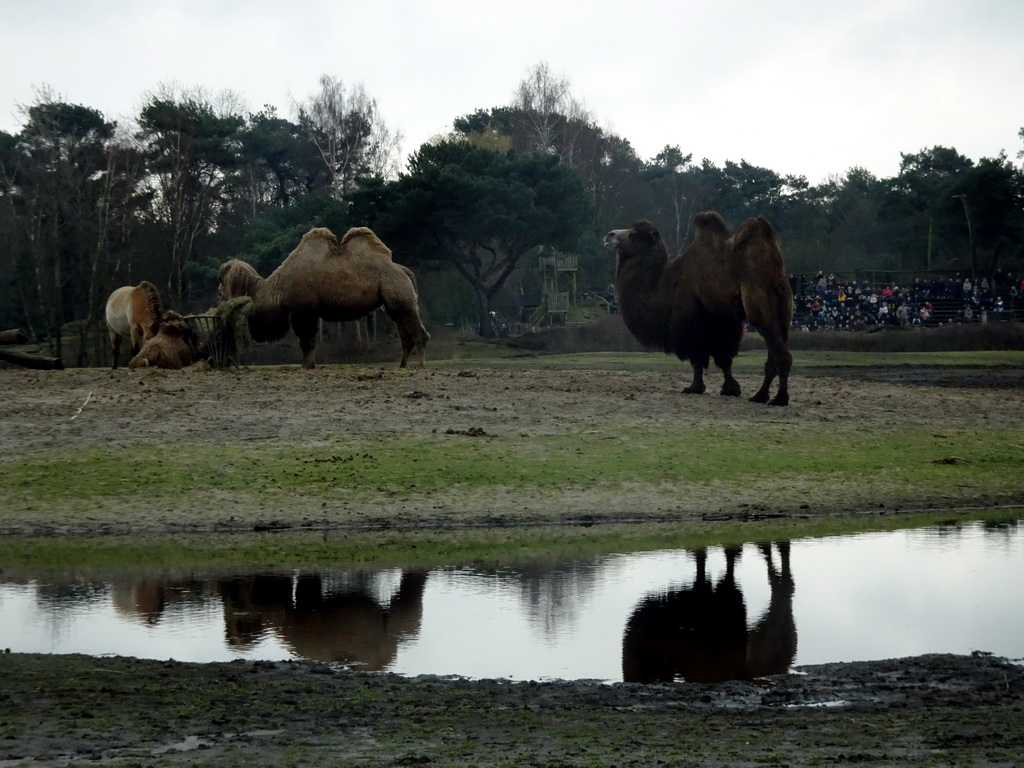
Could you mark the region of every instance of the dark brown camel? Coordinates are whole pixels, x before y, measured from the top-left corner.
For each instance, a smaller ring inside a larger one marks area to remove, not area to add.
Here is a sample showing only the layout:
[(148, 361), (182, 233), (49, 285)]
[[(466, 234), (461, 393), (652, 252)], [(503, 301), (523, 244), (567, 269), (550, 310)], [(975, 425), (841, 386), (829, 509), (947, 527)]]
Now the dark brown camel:
[[(724, 380), (721, 395), (738, 396), (741, 388), (732, 374), (732, 363), (738, 352), (745, 320), (757, 329), (768, 347), (763, 383), (750, 401), (782, 406), (789, 404), (788, 380), (793, 358), (788, 349), (788, 335), (793, 313), (793, 300), (777, 237), (765, 217), (746, 219), (731, 237), (721, 215), (711, 211), (695, 215), (696, 236), (692, 244), (672, 260), (656, 226), (646, 220), (638, 220), (631, 228), (610, 231), (603, 242), (617, 253), (616, 280), (621, 314), (628, 329), (645, 348), (660, 349), (692, 364), (693, 380), (684, 393), (705, 393), (703, 374), (711, 359), (723, 371)], [(770, 387), (776, 376), (779, 381), (777, 395), (769, 401)]]

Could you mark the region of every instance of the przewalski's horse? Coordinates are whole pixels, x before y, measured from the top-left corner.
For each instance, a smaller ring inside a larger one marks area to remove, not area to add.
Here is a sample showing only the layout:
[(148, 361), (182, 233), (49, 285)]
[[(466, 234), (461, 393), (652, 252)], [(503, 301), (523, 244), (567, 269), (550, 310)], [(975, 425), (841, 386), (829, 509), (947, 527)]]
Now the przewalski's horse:
[(106, 302), (105, 315), (110, 339), (113, 362), (112, 368), (117, 369), (122, 336), (130, 339), (132, 356), (136, 355), (140, 350), (142, 343), (154, 337), (158, 332), (163, 313), (163, 305), (158, 289), (151, 283), (144, 280), (136, 286), (125, 286), (115, 289)]

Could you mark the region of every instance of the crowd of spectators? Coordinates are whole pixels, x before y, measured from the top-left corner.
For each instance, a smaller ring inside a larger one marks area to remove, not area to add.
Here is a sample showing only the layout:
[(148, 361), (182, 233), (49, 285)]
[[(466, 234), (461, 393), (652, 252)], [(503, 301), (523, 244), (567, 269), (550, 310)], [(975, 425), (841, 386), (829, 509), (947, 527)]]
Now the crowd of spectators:
[(961, 323), (980, 322), (985, 313), (1012, 313), (1019, 303), (1024, 304), (1024, 281), (997, 269), (991, 279), (982, 277), (975, 281), (968, 276), (931, 277), (915, 278), (910, 284), (878, 286), (865, 279), (842, 279), (833, 274), (793, 275), (789, 278), (795, 301), (794, 328), (801, 330), (863, 330), (872, 326), (934, 325), (951, 322)]

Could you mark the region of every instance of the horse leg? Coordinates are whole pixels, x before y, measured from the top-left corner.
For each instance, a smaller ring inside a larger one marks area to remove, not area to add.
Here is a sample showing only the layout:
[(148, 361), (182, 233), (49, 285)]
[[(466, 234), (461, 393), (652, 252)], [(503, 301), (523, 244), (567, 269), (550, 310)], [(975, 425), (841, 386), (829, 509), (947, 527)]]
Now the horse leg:
[(118, 361), (121, 343), (121, 336), (117, 331), (109, 330), (109, 336), (111, 344), (112, 362), (112, 370), (116, 370), (118, 366)]
[(303, 368), (309, 370), (316, 369), (315, 352), (317, 341), (318, 317), (314, 315), (297, 314), (293, 313), (291, 319), (292, 327), (298, 338), (303, 355)]
[(130, 329), (130, 333), (131, 353), (133, 357), (139, 353), (144, 335), (140, 326), (132, 322)]

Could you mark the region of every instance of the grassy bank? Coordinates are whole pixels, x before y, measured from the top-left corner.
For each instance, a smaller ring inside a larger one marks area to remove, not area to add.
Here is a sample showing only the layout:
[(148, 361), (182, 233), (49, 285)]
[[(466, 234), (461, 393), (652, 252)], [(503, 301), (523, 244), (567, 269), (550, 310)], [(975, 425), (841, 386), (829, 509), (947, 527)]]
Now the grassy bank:
[(862, 504), (879, 495), (897, 506), (927, 496), (946, 498), (1009, 494), (1019, 490), (1018, 469), (1024, 465), (1024, 433), (1018, 430), (942, 430), (910, 426), (883, 434), (854, 424), (810, 426), (759, 422), (740, 426), (690, 425), (683, 431), (612, 423), (582, 434), (480, 436), (388, 433), (356, 438), (338, 433), (328, 446), (194, 445), (186, 451), (174, 446), (136, 446), (129, 452), (94, 448), (6, 457), (0, 477), (0, 493), (10, 508), (41, 511), (55, 507), (86, 517), (145, 488), (145, 505), (160, 506), (163, 502), (199, 506), (220, 494), (259, 497), (265, 505), (311, 504), (325, 509), (378, 503), (407, 504), (441, 493), (476, 493), (499, 487), (507, 492), (585, 489), (618, 498), (628, 512), (630, 489), (645, 485), (696, 489), (720, 497), (763, 487), (767, 500), (778, 487), (807, 488), (809, 505), (817, 504), (812, 489), (844, 489)]
[[(796, 370), (823, 370), (796, 383), (799, 398), (786, 410), (756, 407), (732, 398), (680, 396), (687, 369), (671, 357), (639, 352), (439, 362), (423, 372), (327, 365), (312, 373), (284, 367), (198, 373), (98, 371), (6, 374), (1, 395), (12, 425), (0, 454), (0, 531), (0, 562), (9, 565), (228, 564), (232, 565), (440, 563), (672, 546), (682, 547), (817, 535), (964, 518), (962, 508), (989, 509), (1023, 503), (1018, 470), (1024, 465), (1024, 425), (1016, 379), (991, 387), (987, 371), (1024, 369), (1024, 353), (989, 351), (875, 354), (800, 350)], [(760, 354), (746, 352), (738, 359), (749, 380), (763, 362)], [(942, 382), (922, 385), (918, 371), (943, 366)], [(254, 528), (305, 530), (301, 535), (255, 535)], [(881, 383), (871, 377), (899, 372)]]

